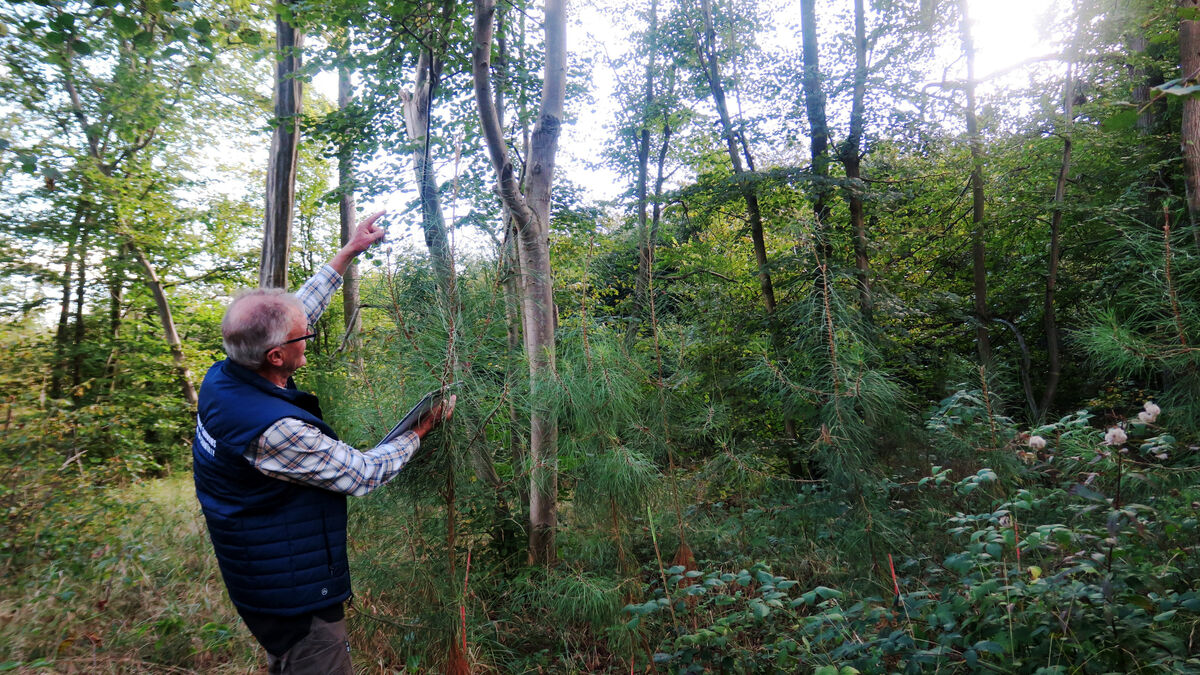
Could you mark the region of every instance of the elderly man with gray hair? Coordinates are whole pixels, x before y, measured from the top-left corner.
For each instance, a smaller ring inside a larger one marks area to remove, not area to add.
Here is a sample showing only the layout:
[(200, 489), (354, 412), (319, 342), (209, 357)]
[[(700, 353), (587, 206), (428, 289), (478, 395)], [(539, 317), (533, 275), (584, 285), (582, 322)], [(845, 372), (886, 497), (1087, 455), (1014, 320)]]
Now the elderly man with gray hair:
[(306, 341), (315, 336), (311, 329), (328, 306), (351, 261), (385, 235), (375, 224), (381, 212), (366, 217), (343, 248), (293, 295), (276, 288), (242, 292), (227, 308), (221, 327), (227, 359), (212, 365), (201, 386), (193, 456), (196, 488), (224, 582), (235, 607), (254, 636), (268, 652), (269, 672), (299, 674), (352, 673), (342, 603), (352, 596), (347, 557), (346, 495), (364, 495), (393, 478), (418, 448), (422, 437), (453, 413), (454, 397), (419, 420), (411, 431), (363, 453), (341, 441), (323, 420), (317, 397), (296, 388), (291, 376), (305, 364)]

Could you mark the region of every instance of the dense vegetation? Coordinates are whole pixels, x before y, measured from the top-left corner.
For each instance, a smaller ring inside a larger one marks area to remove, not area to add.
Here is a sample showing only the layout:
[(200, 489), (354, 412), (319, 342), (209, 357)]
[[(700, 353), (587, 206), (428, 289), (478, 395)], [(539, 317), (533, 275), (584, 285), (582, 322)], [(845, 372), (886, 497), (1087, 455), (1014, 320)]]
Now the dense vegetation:
[[(1194, 0), (1080, 0), (1046, 3), (1046, 41), (1055, 51), (993, 76), (977, 72), (966, 0), (639, 1), (568, 7), (565, 124), (587, 115), (596, 73), (613, 73), (612, 117), (603, 132), (553, 142), (556, 2), (319, 2), (14, 0), (0, 6), (0, 346), (0, 575), (0, 670), (71, 672), (247, 672), (264, 660), (225, 596), (188, 477), (196, 384), (220, 353), (220, 313), (236, 289), (267, 281), (273, 230), (291, 234), (284, 274), (294, 287), (334, 252), (355, 202), (407, 201), (389, 216), (393, 241), (359, 261), (360, 276), (321, 321), (299, 384), (319, 394), (334, 429), (366, 448), (424, 391), (458, 380), (458, 413), (393, 483), (351, 505), (351, 553), (356, 595), (349, 618), (356, 665), (366, 672), (1200, 672), (1200, 118), (1200, 10)], [(566, 143), (622, 183), (616, 200), (595, 202), (582, 174), (547, 170)], [(294, 204), (264, 209), (263, 184), (284, 185), (287, 130), (299, 137)], [(603, 45), (576, 37), (600, 16), (620, 34)], [(305, 81), (302, 106), (280, 114), (278, 94)], [(539, 227), (548, 228), (550, 277), (535, 265)], [(311, 85), (342, 73), (340, 102)], [(286, 28), (306, 36), (288, 48)]]

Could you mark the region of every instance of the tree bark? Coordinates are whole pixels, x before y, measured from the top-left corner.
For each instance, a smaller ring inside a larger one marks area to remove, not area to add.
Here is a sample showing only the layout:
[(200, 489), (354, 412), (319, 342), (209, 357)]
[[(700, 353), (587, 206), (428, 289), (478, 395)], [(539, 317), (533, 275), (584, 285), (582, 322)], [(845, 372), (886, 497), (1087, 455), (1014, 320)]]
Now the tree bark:
[[(747, 149), (745, 145), (739, 143), (739, 131), (735, 130), (728, 110), (724, 88), (719, 69), (716, 51), (716, 37), (711, 8), (711, 0), (701, 0), (704, 24), (704, 41), (697, 44), (697, 51), (708, 82), (721, 125), (726, 147), (735, 175), (745, 174), (740, 148)], [(749, 182), (743, 183), (742, 192), (745, 201), (760, 284), (760, 291), (766, 312), (773, 315), (777, 304), (769, 269), (760, 207), (755, 187)], [(747, 153), (746, 161), (753, 171), (753, 160)]]
[(186, 362), (167, 298), (162, 285), (152, 264), (141, 249), (135, 245), (130, 244), (131, 249), (146, 273), (146, 280), (156, 303), (157, 312), (163, 329), (164, 336), (170, 350), (177, 373), (177, 377), (183, 397), (188, 404), (194, 407), (198, 401), (196, 391), (191, 381), (191, 374)]
[(1075, 62), (1072, 54), (1072, 60), (1068, 61), (1063, 104), (1063, 126), (1060, 132), (1063, 142), (1062, 157), (1056, 183), (1050, 227), (1050, 246), (1043, 309), (1044, 328), (1047, 341), (1047, 375), (1042, 395), (1038, 407), (1034, 412), (1034, 422), (1041, 422), (1052, 405), (1061, 375), (1060, 350), (1061, 339), (1056, 319), (1055, 300), (1061, 251), (1060, 237), (1065, 205), (1065, 198), (1072, 162), (1075, 90)]
[[(259, 282), (263, 288), (286, 288), (295, 196), (295, 184), (298, 154), (299, 117), (302, 103), (302, 82), (298, 75), (301, 64), (300, 51), (304, 37), (278, 14), (275, 18), (276, 28), (276, 67), (274, 109), (276, 125), (272, 136), (267, 175), (265, 219)], [(284, 5), (290, 4), (288, 0), (280, 0)]]
[[(340, 195), (339, 204), (340, 242), (343, 247), (348, 242), (356, 225), (356, 208), (354, 190), (353, 156), (348, 142), (344, 141), (338, 152), (338, 172)], [(343, 278), (343, 315), (344, 329), (348, 339), (346, 344), (352, 352), (357, 352), (360, 342), (361, 323), (360, 312), (360, 274), (357, 261), (352, 259)], [(340, 112), (346, 112), (352, 103), (353, 92), (350, 69), (344, 63), (338, 66), (338, 104)], [(343, 59), (349, 56), (349, 37), (347, 32), (342, 49)]]
[[(810, 129), (810, 144), (813, 174), (815, 181), (813, 192), (817, 244), (821, 263), (828, 263), (834, 251), (827, 231), (830, 215), (827, 180), (829, 175), (829, 136), (825, 108), (825, 98), (821, 83), (815, 4), (817, 0), (800, 0), (800, 11), (802, 38), (803, 69), (802, 86)], [(816, 277), (818, 285), (824, 284), (824, 277), (820, 274)]]
[(60, 309), (54, 341), (54, 363), (50, 379), (49, 394), (52, 399), (62, 398), (62, 384), (67, 371), (66, 364), (68, 349), (68, 334), (70, 314), (73, 269), (80, 229), (85, 216), (86, 206), (80, 203), (76, 208), (69, 234), (67, 251), (63, 261), (64, 271), (62, 276)]
[(531, 394), (530, 452), (531, 468), (529, 556), (532, 564), (551, 565), (556, 561), (555, 532), (557, 525), (557, 421), (547, 389), (554, 386), (555, 358), (553, 284), (549, 253), (550, 197), (565, 94), (566, 57), (565, 0), (545, 0), (545, 60), (541, 105), (531, 139), (525, 194), (521, 191), (505, 145), (491, 92), (490, 67), (495, 0), (475, 0), (474, 46), (472, 64), (475, 98), (489, 155), (497, 175), (500, 193), (518, 228), (523, 306), (524, 344), (529, 363)]
[(965, 91), (967, 100), (965, 114), (972, 161), (972, 168), (970, 180), (972, 191), (972, 229), (971, 236), (974, 308), (976, 323), (976, 336), (978, 356), (982, 364), (987, 365), (991, 362), (991, 348), (988, 330), (990, 316), (987, 305), (987, 282), (985, 228), (985, 197), (983, 175), (983, 150), (976, 112), (975, 50), (971, 34), (966, 0), (960, 0), (960, 31), (967, 68)]
[(847, 189), (847, 196), (852, 230), (854, 235), (855, 269), (861, 315), (865, 324), (873, 325), (873, 302), (869, 278), (870, 272), (867, 229), (864, 214), (863, 194), (861, 184), (861, 149), (864, 126), (865, 93), (867, 74), (867, 42), (866, 38), (864, 0), (854, 0), (855, 32), (855, 66), (849, 132), (840, 154), (847, 178), (856, 184)]
[[(89, 211), (79, 240), (76, 270), (76, 288), (74, 333), (72, 343), (73, 356), (72, 361), (72, 388), (77, 389), (83, 382), (83, 352), (81, 348), (85, 340), (84, 308), (88, 249), (89, 238), (92, 227), (92, 217)], [(73, 393), (73, 397), (78, 401), (78, 396)]]
[(650, 129), (654, 115), (654, 87), (657, 44), (657, 0), (651, 0), (649, 11), (649, 26), (647, 36), (647, 57), (643, 93), (643, 104), (637, 149), (637, 179), (635, 188), (637, 204), (638, 230), (639, 245), (637, 274), (635, 278), (634, 311), (635, 321), (630, 325), (629, 337), (633, 336), (648, 306), (647, 295), (653, 262), (655, 242), (650, 233), (648, 195), (649, 187), (649, 161), (651, 137)]
[(429, 127), (432, 101), (440, 77), (441, 60), (424, 49), (417, 59), (415, 82), (411, 91), (401, 90), (401, 96), (408, 138), (414, 144), (411, 154), (421, 207), (424, 236), (440, 291), (448, 311), (455, 311), (455, 269), (444, 217), (441, 209), (437, 181), (429, 155)]
[[(1200, 100), (1193, 96), (1184, 96), (1183, 103), (1181, 134), (1181, 143), (1184, 160), (1187, 189), (1189, 218), (1191, 223), (1200, 222)], [(1193, 84), (1200, 80), (1200, 21), (1192, 20), (1181, 20), (1179, 30), (1179, 44), (1181, 59), (1181, 74), (1188, 84)], [(1188, 10), (1200, 8), (1200, 0), (1180, 0), (1180, 7)], [(1200, 242), (1200, 233), (1194, 229), (1194, 233)]]

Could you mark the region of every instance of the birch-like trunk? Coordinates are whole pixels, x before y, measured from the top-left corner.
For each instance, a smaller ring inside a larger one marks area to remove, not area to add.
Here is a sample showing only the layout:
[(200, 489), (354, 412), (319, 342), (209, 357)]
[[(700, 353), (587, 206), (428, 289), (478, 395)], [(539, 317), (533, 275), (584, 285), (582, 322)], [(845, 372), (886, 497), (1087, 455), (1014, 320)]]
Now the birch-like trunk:
[(276, 28), (276, 73), (274, 89), (274, 111), (276, 126), (273, 132), (268, 163), (264, 228), (259, 283), (263, 288), (286, 288), (295, 195), (295, 186), (298, 152), (298, 129), (302, 98), (302, 82), (298, 76), (303, 35), (277, 14), (275, 18)]
[(525, 351), (529, 360), (531, 395), (530, 452), (530, 562), (547, 566), (556, 562), (555, 535), (557, 524), (557, 420), (551, 403), (555, 364), (553, 282), (549, 254), (550, 197), (565, 95), (566, 55), (565, 0), (546, 0), (544, 13), (545, 61), (541, 104), (531, 139), (525, 193), (522, 192), (506, 148), (492, 94), (490, 68), (495, 0), (475, 0), (474, 46), (472, 64), (475, 98), (488, 151), (497, 175), (499, 191), (513, 217), (518, 230)]

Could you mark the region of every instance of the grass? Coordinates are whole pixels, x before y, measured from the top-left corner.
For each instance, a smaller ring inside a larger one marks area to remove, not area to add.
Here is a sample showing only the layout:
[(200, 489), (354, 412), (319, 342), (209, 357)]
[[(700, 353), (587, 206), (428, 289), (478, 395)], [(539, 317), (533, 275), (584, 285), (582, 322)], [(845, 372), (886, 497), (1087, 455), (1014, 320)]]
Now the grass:
[(0, 595), (0, 671), (85, 673), (255, 673), (266, 659), (237, 616), (224, 591), (189, 476), (179, 475), (106, 490), (94, 496), (101, 508), (92, 509), (86, 518), (77, 518), (83, 503), (36, 511), (21, 550), (7, 562), (9, 580)]

